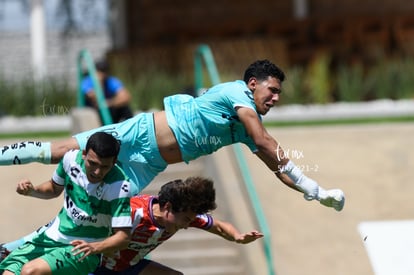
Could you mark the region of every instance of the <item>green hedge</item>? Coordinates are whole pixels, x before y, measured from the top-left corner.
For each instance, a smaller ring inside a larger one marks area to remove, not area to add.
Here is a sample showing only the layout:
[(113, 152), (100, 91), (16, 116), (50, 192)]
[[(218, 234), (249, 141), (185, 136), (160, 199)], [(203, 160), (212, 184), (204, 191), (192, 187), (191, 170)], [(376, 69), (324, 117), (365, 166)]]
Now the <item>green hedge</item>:
[[(283, 92), (280, 104), (309, 104), (314, 103), (321, 104), (338, 101), (353, 102), (387, 98), (394, 99), (405, 99), (414, 97), (414, 59), (404, 58), (384, 59), (368, 68), (360, 63), (354, 63), (350, 65), (338, 65), (332, 69), (330, 56), (322, 55), (305, 67), (293, 67), (285, 69), (287, 77), (283, 85)], [(60, 79), (48, 79), (40, 83), (36, 83), (32, 80), (25, 80), (17, 82), (9, 81), (0, 76), (0, 89), (2, 97), (0, 101), (0, 115), (31, 116), (66, 115), (76, 103), (77, 92), (73, 84), (69, 85), (68, 81)], [(121, 79), (132, 94), (133, 100), (131, 107), (135, 110), (147, 110), (153, 108), (159, 109), (163, 107), (162, 100), (165, 96), (185, 91), (192, 94), (193, 76), (184, 76), (178, 72), (173, 74), (149, 68), (146, 72), (138, 73), (129, 71), (118, 66), (114, 74)], [(223, 81), (234, 80), (234, 76), (224, 74), (220, 76)]]

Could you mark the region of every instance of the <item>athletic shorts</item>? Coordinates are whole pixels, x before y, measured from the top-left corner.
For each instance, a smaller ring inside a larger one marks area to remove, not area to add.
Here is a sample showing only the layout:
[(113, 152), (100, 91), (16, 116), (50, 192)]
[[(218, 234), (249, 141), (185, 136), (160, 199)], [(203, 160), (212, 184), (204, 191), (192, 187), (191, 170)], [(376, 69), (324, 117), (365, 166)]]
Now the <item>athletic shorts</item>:
[(73, 256), (71, 251), (74, 247), (70, 245), (51, 246), (51, 242), (43, 244), (27, 242), (22, 246), (15, 250), (5, 259), (0, 263), (0, 270), (8, 270), (16, 274), (19, 274), (24, 264), (36, 258), (40, 258), (46, 261), (51, 269), (53, 275), (82, 274), (87, 274), (92, 272), (96, 269), (100, 262), (100, 255), (90, 255), (81, 261), (77, 260), (82, 256), (80, 255)]
[(118, 163), (132, 182), (131, 186), (134, 188), (132, 194), (136, 195), (149, 184), (156, 175), (166, 169), (167, 164), (160, 154), (156, 140), (153, 113), (141, 113), (131, 118), (119, 123), (104, 126), (74, 135), (81, 149), (85, 149), (88, 137), (94, 133), (100, 131), (111, 133), (116, 138), (120, 141), (121, 145), (120, 152), (118, 156)]
[(97, 269), (94, 273), (89, 275), (136, 275), (140, 273), (151, 261), (146, 259), (141, 259), (137, 264), (130, 267), (124, 270), (120, 271), (113, 271), (101, 266), (97, 268)]

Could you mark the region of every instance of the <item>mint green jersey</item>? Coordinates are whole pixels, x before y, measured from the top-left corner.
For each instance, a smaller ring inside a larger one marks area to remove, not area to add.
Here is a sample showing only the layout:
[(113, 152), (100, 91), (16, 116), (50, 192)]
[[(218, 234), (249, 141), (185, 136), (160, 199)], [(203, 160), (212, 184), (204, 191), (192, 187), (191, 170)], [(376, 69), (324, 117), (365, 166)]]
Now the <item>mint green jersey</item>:
[(76, 150), (67, 152), (55, 171), (52, 180), (58, 184), (64, 186), (64, 204), (61, 210), (50, 226), (44, 233), (48, 237), (56, 242), (67, 243), (75, 239), (82, 239), (88, 242), (99, 241), (111, 236), (111, 228), (120, 228), (131, 227), (130, 204), (130, 184), (122, 170), (117, 166), (110, 170), (101, 183), (90, 183), (85, 173), (85, 165), (82, 155), (82, 151)]
[[(210, 154), (224, 146), (240, 142), (245, 144), (254, 152), (258, 151), (252, 139), (248, 136), (245, 128), (239, 119), (236, 110), (237, 107), (245, 107), (250, 108), (256, 111), (256, 109), (252, 93), (244, 81), (238, 80), (237, 81), (224, 83), (216, 85), (209, 89), (202, 95), (198, 97), (194, 97), (187, 95), (175, 95), (164, 98), (164, 103), (168, 124), (174, 133), (180, 147), (183, 159), (186, 163), (203, 155)], [(258, 114), (260, 121), (262, 117)]]

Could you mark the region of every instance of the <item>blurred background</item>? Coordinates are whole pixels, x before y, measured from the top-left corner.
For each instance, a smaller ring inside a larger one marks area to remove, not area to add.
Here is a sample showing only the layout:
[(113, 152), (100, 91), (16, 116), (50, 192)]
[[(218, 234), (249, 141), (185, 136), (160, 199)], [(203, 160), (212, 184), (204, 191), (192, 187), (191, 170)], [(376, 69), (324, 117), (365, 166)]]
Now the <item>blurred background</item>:
[[(39, 107), (46, 94), (50, 105), (76, 105), (76, 62), (79, 51), (85, 48), (89, 50), (94, 59), (106, 59), (111, 66), (112, 73), (119, 77), (129, 89), (134, 99), (131, 107), (135, 110), (146, 110), (152, 108), (162, 108), (161, 99), (166, 95), (180, 91), (193, 92), (193, 56), (195, 48), (201, 43), (208, 44), (213, 52), (223, 81), (241, 78), (246, 66), (256, 59), (267, 58), (281, 66), (288, 74), (282, 104), (297, 103), (301, 104), (366, 101), (388, 98), (393, 99), (413, 98), (414, 77), (410, 77), (414, 67), (412, 58), (414, 51), (414, 3), (398, 0), (371, 1), (285, 0), (260, 0), (253, 4), (248, 1), (228, 0), (221, 2), (202, 1), (92, 0), (0, 0), (0, 89), (9, 91), (7, 99), (0, 102), (0, 113), (14, 115), (39, 115), (41, 111)], [(27, 101), (40, 104), (23, 104)], [(10, 102), (21, 102), (18, 106)]]
[[(342, 188), (347, 196), (346, 207), (339, 213), (304, 199), (277, 182), (273, 174), (249, 152), (243, 151), (246, 164), (237, 163), (242, 158), (230, 147), (191, 163), (172, 165), (153, 182), (145, 192), (154, 192), (164, 182), (197, 174), (215, 179), (218, 196), (217, 216), (233, 223), (243, 231), (259, 228), (272, 238), (246, 246), (229, 243), (187, 230), (156, 250), (152, 257), (192, 275), (272, 275), (276, 274), (289, 275), (413, 275), (414, 269), (411, 259), (414, 238), (393, 229), (377, 236), (378, 230), (370, 231), (371, 222), (384, 221), (412, 221), (414, 187), (411, 183), (414, 158), (411, 152), (414, 114), (414, 2), (399, 0), (351, 0), (343, 1), (321, 0), (226, 0), (222, 1), (174, 0), (0, 0), (0, 130), (2, 138), (9, 130), (2, 122), (9, 121), (8, 126), (20, 125), (20, 134), (12, 132), (0, 143), (9, 144), (26, 132), (46, 129), (35, 118), (61, 117), (57, 125), (47, 120), (48, 128), (63, 126), (63, 134), (40, 135), (46, 139), (69, 135), (71, 109), (78, 106), (79, 54), (85, 48), (95, 60), (107, 60), (111, 73), (121, 79), (131, 94), (130, 106), (134, 113), (152, 109), (162, 109), (162, 97), (180, 92), (195, 94), (194, 55), (200, 45), (208, 45), (212, 52), (222, 81), (241, 79), (246, 67), (257, 59), (269, 59), (280, 66), (287, 75), (280, 104), (264, 120), (270, 131), (304, 168), (309, 175), (327, 188)], [(0, 242), (10, 241), (27, 233), (49, 220), (60, 206), (59, 200), (47, 203), (18, 198), (11, 186), (3, 183), (0, 187), (4, 199), (0, 200), (2, 234)], [(4, 182), (16, 182), (22, 177), (32, 177), (39, 181), (53, 173), (54, 166), (31, 164), (26, 166), (0, 167)], [(22, 223), (18, 226), (10, 226), (10, 222), (17, 219)], [(249, 176), (257, 189), (249, 190)], [(90, 118), (82, 113), (77, 123)], [(204, 85), (208, 87), (213, 81), (206, 77)], [(35, 209), (35, 215), (27, 215), (28, 209)], [(325, 125), (326, 119), (332, 119), (331, 125)], [(371, 116), (381, 117), (370, 121)]]

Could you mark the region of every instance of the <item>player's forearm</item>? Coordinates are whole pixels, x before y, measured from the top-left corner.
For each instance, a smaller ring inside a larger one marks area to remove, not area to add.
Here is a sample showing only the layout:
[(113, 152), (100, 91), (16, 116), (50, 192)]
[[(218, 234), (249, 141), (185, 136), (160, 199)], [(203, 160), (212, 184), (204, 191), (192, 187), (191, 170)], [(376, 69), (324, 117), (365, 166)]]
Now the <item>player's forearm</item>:
[[(287, 156), (282, 148), (274, 139), (269, 136), (262, 142), (257, 154), (260, 159), (267, 165), (270, 170), (274, 172), (279, 179), (286, 185), (291, 188), (295, 190), (300, 191), (306, 194), (310, 190), (307, 190), (306, 185), (304, 189), (302, 185), (309, 183), (311, 180), (306, 177), (299, 169)], [(318, 185), (314, 182), (311, 183), (315, 183), (313, 187)]]
[(295, 184), (292, 180), (292, 179), (287, 176), (286, 174), (282, 173), (280, 173), (276, 172), (275, 174), (280, 181), (288, 187), (295, 190), (296, 191), (301, 192), (301, 190), (299, 190)]
[(130, 240), (129, 229), (124, 229), (126, 230), (118, 230), (111, 236), (102, 241), (94, 243), (94, 254), (101, 254), (99, 253), (107, 254), (111, 254), (119, 250), (126, 249)]
[(281, 168), (280, 171), (276, 173), (279, 177), (283, 177), (287, 176), (294, 184), (295, 188), (299, 190), (303, 193), (306, 200), (318, 200), (321, 204), (329, 207), (333, 207), (336, 211), (341, 211), (344, 205), (345, 199), (343, 192), (339, 189), (326, 190), (320, 186), (319, 186), (317, 182), (312, 179), (307, 177), (291, 160), (286, 165)]
[(46, 199), (52, 199), (58, 197), (54, 192), (46, 192), (35, 190), (31, 190), (33, 191), (29, 192), (27, 196), (33, 197), (36, 198), (48, 200)]
[(280, 171), (281, 167), (283, 167), (289, 160), (285, 155), (283, 149), (279, 146), (276, 145), (272, 146), (270, 144), (267, 146), (258, 146), (258, 151), (256, 154), (269, 169), (274, 172)]
[(232, 224), (225, 222), (217, 220), (214, 220), (214, 223), (212, 227), (209, 231), (210, 232), (216, 234), (229, 241), (236, 241), (240, 233)]
[(108, 99), (107, 100), (107, 106), (110, 107), (119, 107), (128, 105), (131, 99), (129, 92), (124, 89), (123, 89), (117, 93), (117, 95), (112, 98)]
[(63, 189), (63, 187), (57, 186), (52, 182), (54, 181), (48, 181), (36, 186), (30, 185), (30, 187), (25, 187), (28, 189), (22, 190), (25, 189), (21, 187), (21, 189), (18, 193), (23, 195), (41, 199), (50, 199), (58, 197), (61, 193)]
[(268, 135), (267, 135), (256, 144), (259, 150), (257, 154), (260, 159), (269, 167), (284, 184), (293, 189), (302, 192), (306, 200), (317, 200), (323, 205), (335, 208), (338, 211), (342, 210), (344, 203), (344, 196), (342, 191), (333, 189), (328, 191), (319, 186), (318, 183), (304, 174), (299, 167), (294, 164), (285, 154), (283, 150), (277, 142)]

